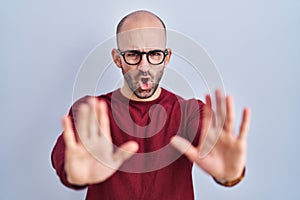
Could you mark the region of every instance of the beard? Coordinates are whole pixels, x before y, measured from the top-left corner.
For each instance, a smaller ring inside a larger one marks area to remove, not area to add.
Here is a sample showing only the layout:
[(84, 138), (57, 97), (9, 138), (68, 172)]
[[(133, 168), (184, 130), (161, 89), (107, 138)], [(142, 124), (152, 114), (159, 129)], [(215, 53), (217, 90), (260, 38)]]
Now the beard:
[(142, 72), (139, 70), (131, 70), (125, 73), (123, 67), (122, 68), (122, 72), (125, 80), (128, 86), (135, 96), (141, 99), (144, 99), (152, 97), (155, 93), (159, 85), (159, 83), (163, 75), (164, 69), (164, 67), (153, 71), (152, 73), (148, 71), (149, 72)]

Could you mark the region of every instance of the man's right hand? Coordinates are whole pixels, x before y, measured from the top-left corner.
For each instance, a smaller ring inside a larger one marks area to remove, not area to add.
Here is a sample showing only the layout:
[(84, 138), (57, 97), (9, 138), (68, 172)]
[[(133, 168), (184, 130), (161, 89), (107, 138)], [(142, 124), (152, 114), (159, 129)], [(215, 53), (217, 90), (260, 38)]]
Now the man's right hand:
[(138, 143), (131, 141), (127, 142), (122, 145), (115, 151), (114, 150), (110, 130), (110, 124), (107, 112), (107, 106), (105, 102), (89, 96), (86, 102), (75, 104), (76, 106), (73, 118), (78, 135), (78, 140), (76, 140), (75, 134), (72, 126), (72, 122), (70, 116), (63, 116), (64, 140), (66, 145), (65, 156), (65, 163), (64, 168), (66, 172), (69, 183), (76, 185), (85, 185), (98, 183), (104, 181), (116, 172), (120, 166), (138, 150)]

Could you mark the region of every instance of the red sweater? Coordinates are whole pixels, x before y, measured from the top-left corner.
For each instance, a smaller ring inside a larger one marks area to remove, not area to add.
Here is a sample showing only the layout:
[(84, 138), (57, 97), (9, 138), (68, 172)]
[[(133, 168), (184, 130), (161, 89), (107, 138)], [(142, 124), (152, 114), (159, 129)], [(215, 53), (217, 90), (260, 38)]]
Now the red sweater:
[[(153, 101), (147, 102), (130, 101), (123, 96), (119, 90), (97, 97), (106, 101), (109, 108), (109, 115), (111, 126), (111, 132), (113, 143), (117, 146), (129, 140), (136, 141), (139, 145), (138, 153), (124, 163), (118, 171), (105, 181), (98, 184), (81, 187), (68, 183), (64, 169), (64, 154), (65, 146), (62, 135), (60, 135), (53, 149), (51, 158), (53, 166), (64, 185), (74, 189), (80, 189), (88, 187), (86, 199), (91, 200), (109, 199), (124, 200), (144, 199), (147, 200), (168, 199), (189, 200), (194, 198), (192, 179), (192, 163), (184, 156), (179, 154), (169, 143), (172, 136), (179, 135), (186, 138), (195, 145), (197, 145), (201, 128), (201, 120), (199, 120), (203, 110), (203, 102), (194, 99), (186, 100), (164, 89), (163, 88), (160, 96)], [(161, 105), (164, 109), (155, 106), (156, 104)]]

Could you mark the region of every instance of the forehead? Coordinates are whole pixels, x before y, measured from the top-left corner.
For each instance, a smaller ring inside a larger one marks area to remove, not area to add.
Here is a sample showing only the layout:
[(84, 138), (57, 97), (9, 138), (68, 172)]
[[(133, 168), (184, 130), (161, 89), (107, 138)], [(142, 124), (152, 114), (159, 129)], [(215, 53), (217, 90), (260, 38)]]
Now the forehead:
[(122, 32), (117, 34), (119, 48), (122, 50), (133, 49), (151, 49), (155, 48), (155, 49), (159, 48), (160, 49), (165, 48), (166, 43), (165, 30), (162, 28), (142, 28), (138, 29), (134, 29)]

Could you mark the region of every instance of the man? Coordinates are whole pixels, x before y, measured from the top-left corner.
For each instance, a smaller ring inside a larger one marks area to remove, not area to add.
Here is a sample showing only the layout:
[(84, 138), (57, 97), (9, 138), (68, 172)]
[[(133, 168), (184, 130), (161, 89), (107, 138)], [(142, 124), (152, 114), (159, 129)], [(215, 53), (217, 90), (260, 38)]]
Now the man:
[[(234, 136), (234, 120), (233, 101), (230, 96), (224, 97), (220, 91), (216, 90), (216, 111), (212, 113), (210, 96), (206, 95), (206, 104), (196, 99), (186, 100), (160, 87), (159, 83), (172, 54), (171, 49), (166, 49), (166, 34), (165, 25), (159, 17), (147, 11), (136, 11), (123, 18), (117, 26), (117, 39), (118, 49), (112, 49), (112, 58), (117, 67), (122, 70), (124, 81), (123, 87), (110, 93), (96, 97), (85, 97), (77, 101), (72, 107), (68, 116), (63, 117), (63, 124), (64, 132), (58, 139), (52, 153), (52, 163), (63, 184), (74, 189), (88, 188), (86, 199), (92, 200), (105, 199), (194, 199), (192, 180), (192, 166), (194, 162), (218, 183), (225, 186), (232, 186), (240, 182), (245, 173), (246, 151), (246, 137), (250, 121), (250, 111), (247, 107), (244, 112), (238, 136)], [(214, 145), (207, 155), (203, 155), (212, 145), (207, 145), (210, 141)], [(213, 143), (216, 137), (218, 137), (217, 143)]]

